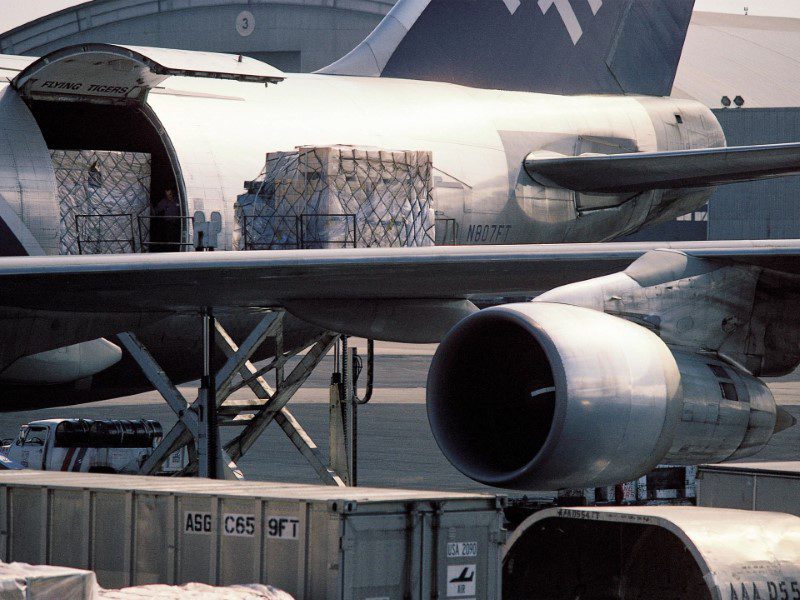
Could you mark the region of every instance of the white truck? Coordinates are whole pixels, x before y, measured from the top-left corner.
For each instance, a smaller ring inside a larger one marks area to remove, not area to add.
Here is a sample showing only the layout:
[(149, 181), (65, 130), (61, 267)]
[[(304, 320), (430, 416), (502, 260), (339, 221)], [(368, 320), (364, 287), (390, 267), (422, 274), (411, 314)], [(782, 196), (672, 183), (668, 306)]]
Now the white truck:
[[(48, 419), (31, 422), (21, 426), (17, 439), (5, 441), (0, 453), (26, 468), (41, 470), (53, 470), (83, 472), (136, 474), (163, 436), (163, 430), (159, 422), (151, 420), (130, 420)], [(162, 471), (168, 473), (175, 472), (185, 467), (185, 452), (176, 452), (163, 464)]]

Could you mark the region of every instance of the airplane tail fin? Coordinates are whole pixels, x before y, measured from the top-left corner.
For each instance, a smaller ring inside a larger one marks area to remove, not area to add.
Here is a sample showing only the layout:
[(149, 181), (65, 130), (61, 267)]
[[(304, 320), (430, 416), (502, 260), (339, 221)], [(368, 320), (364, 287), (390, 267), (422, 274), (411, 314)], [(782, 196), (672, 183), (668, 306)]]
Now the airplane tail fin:
[(400, 78), (447, 82), (483, 88), (565, 94), (635, 94), (665, 96), (670, 94), (695, 0), (400, 0), (368, 38), (346, 56), (318, 72), (328, 74)]

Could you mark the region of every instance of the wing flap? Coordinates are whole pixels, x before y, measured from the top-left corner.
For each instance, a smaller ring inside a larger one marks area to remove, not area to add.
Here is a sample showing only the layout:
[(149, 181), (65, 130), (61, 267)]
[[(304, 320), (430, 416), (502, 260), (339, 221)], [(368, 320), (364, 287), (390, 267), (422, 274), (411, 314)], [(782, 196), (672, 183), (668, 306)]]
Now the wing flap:
[(538, 156), (534, 153), (525, 158), (525, 169), (532, 178), (543, 185), (563, 188), (584, 193), (609, 194), (632, 193), (655, 189), (699, 188), (744, 181), (748, 181), (800, 173), (800, 143), (780, 144), (662, 152), (629, 153), (610, 155), (588, 155), (573, 157)]

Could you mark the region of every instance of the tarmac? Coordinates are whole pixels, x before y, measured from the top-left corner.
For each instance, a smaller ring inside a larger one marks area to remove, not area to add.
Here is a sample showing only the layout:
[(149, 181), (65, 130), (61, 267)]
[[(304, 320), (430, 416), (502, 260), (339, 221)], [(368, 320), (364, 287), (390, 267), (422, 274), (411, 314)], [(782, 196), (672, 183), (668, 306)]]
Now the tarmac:
[[(525, 492), (492, 489), (477, 483), (460, 474), (441, 454), (429, 429), (425, 407), (425, 384), (428, 368), (435, 346), (414, 346), (399, 344), (377, 344), (375, 366), (375, 389), (371, 403), (358, 408), (358, 484), (366, 486), (445, 490), (499, 492), (521, 497)], [(70, 407), (0, 414), (0, 439), (15, 437), (21, 424), (43, 418), (148, 418), (160, 421), (166, 431), (175, 423), (175, 416), (155, 391), (134, 396)], [(305, 483), (319, 483), (314, 472), (277, 426), (273, 424), (239, 463), (247, 479)], [(329, 357), (323, 361), (288, 407), (326, 455), (328, 431), (328, 386), (333, 359)], [(800, 425), (775, 435), (766, 448), (746, 462), (796, 459), (800, 458)], [(787, 377), (767, 380), (778, 402), (800, 421), (800, 371)], [(225, 427), (222, 432), (223, 442), (237, 434), (239, 427)], [(194, 399), (196, 391), (189, 385), (179, 387), (187, 398)], [(249, 392), (243, 390), (236, 393), (241, 399), (249, 398)], [(528, 497), (548, 497), (547, 493), (528, 493)], [(365, 345), (361, 342), (360, 352), (365, 355)]]

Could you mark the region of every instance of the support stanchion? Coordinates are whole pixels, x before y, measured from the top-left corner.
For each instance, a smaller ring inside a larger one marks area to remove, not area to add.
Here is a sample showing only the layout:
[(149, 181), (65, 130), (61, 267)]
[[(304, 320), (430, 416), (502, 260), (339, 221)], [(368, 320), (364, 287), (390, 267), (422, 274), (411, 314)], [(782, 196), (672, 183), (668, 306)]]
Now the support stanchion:
[(354, 487), (358, 485), (358, 414), (357, 416), (359, 402), (356, 392), (356, 381), (355, 370), (358, 359), (358, 349), (355, 347), (350, 348), (350, 384), (348, 396), (348, 402), (350, 433), (349, 457), (351, 480), (350, 485)]
[(219, 479), (221, 472), (219, 468), (221, 449), (219, 441), (216, 394), (216, 384), (213, 364), (215, 325), (213, 311), (209, 306), (202, 311), (203, 321), (203, 374), (201, 382), (201, 393), (203, 400), (201, 404), (203, 431), (205, 439), (204, 457), (200, 464), (200, 475), (213, 479)]

